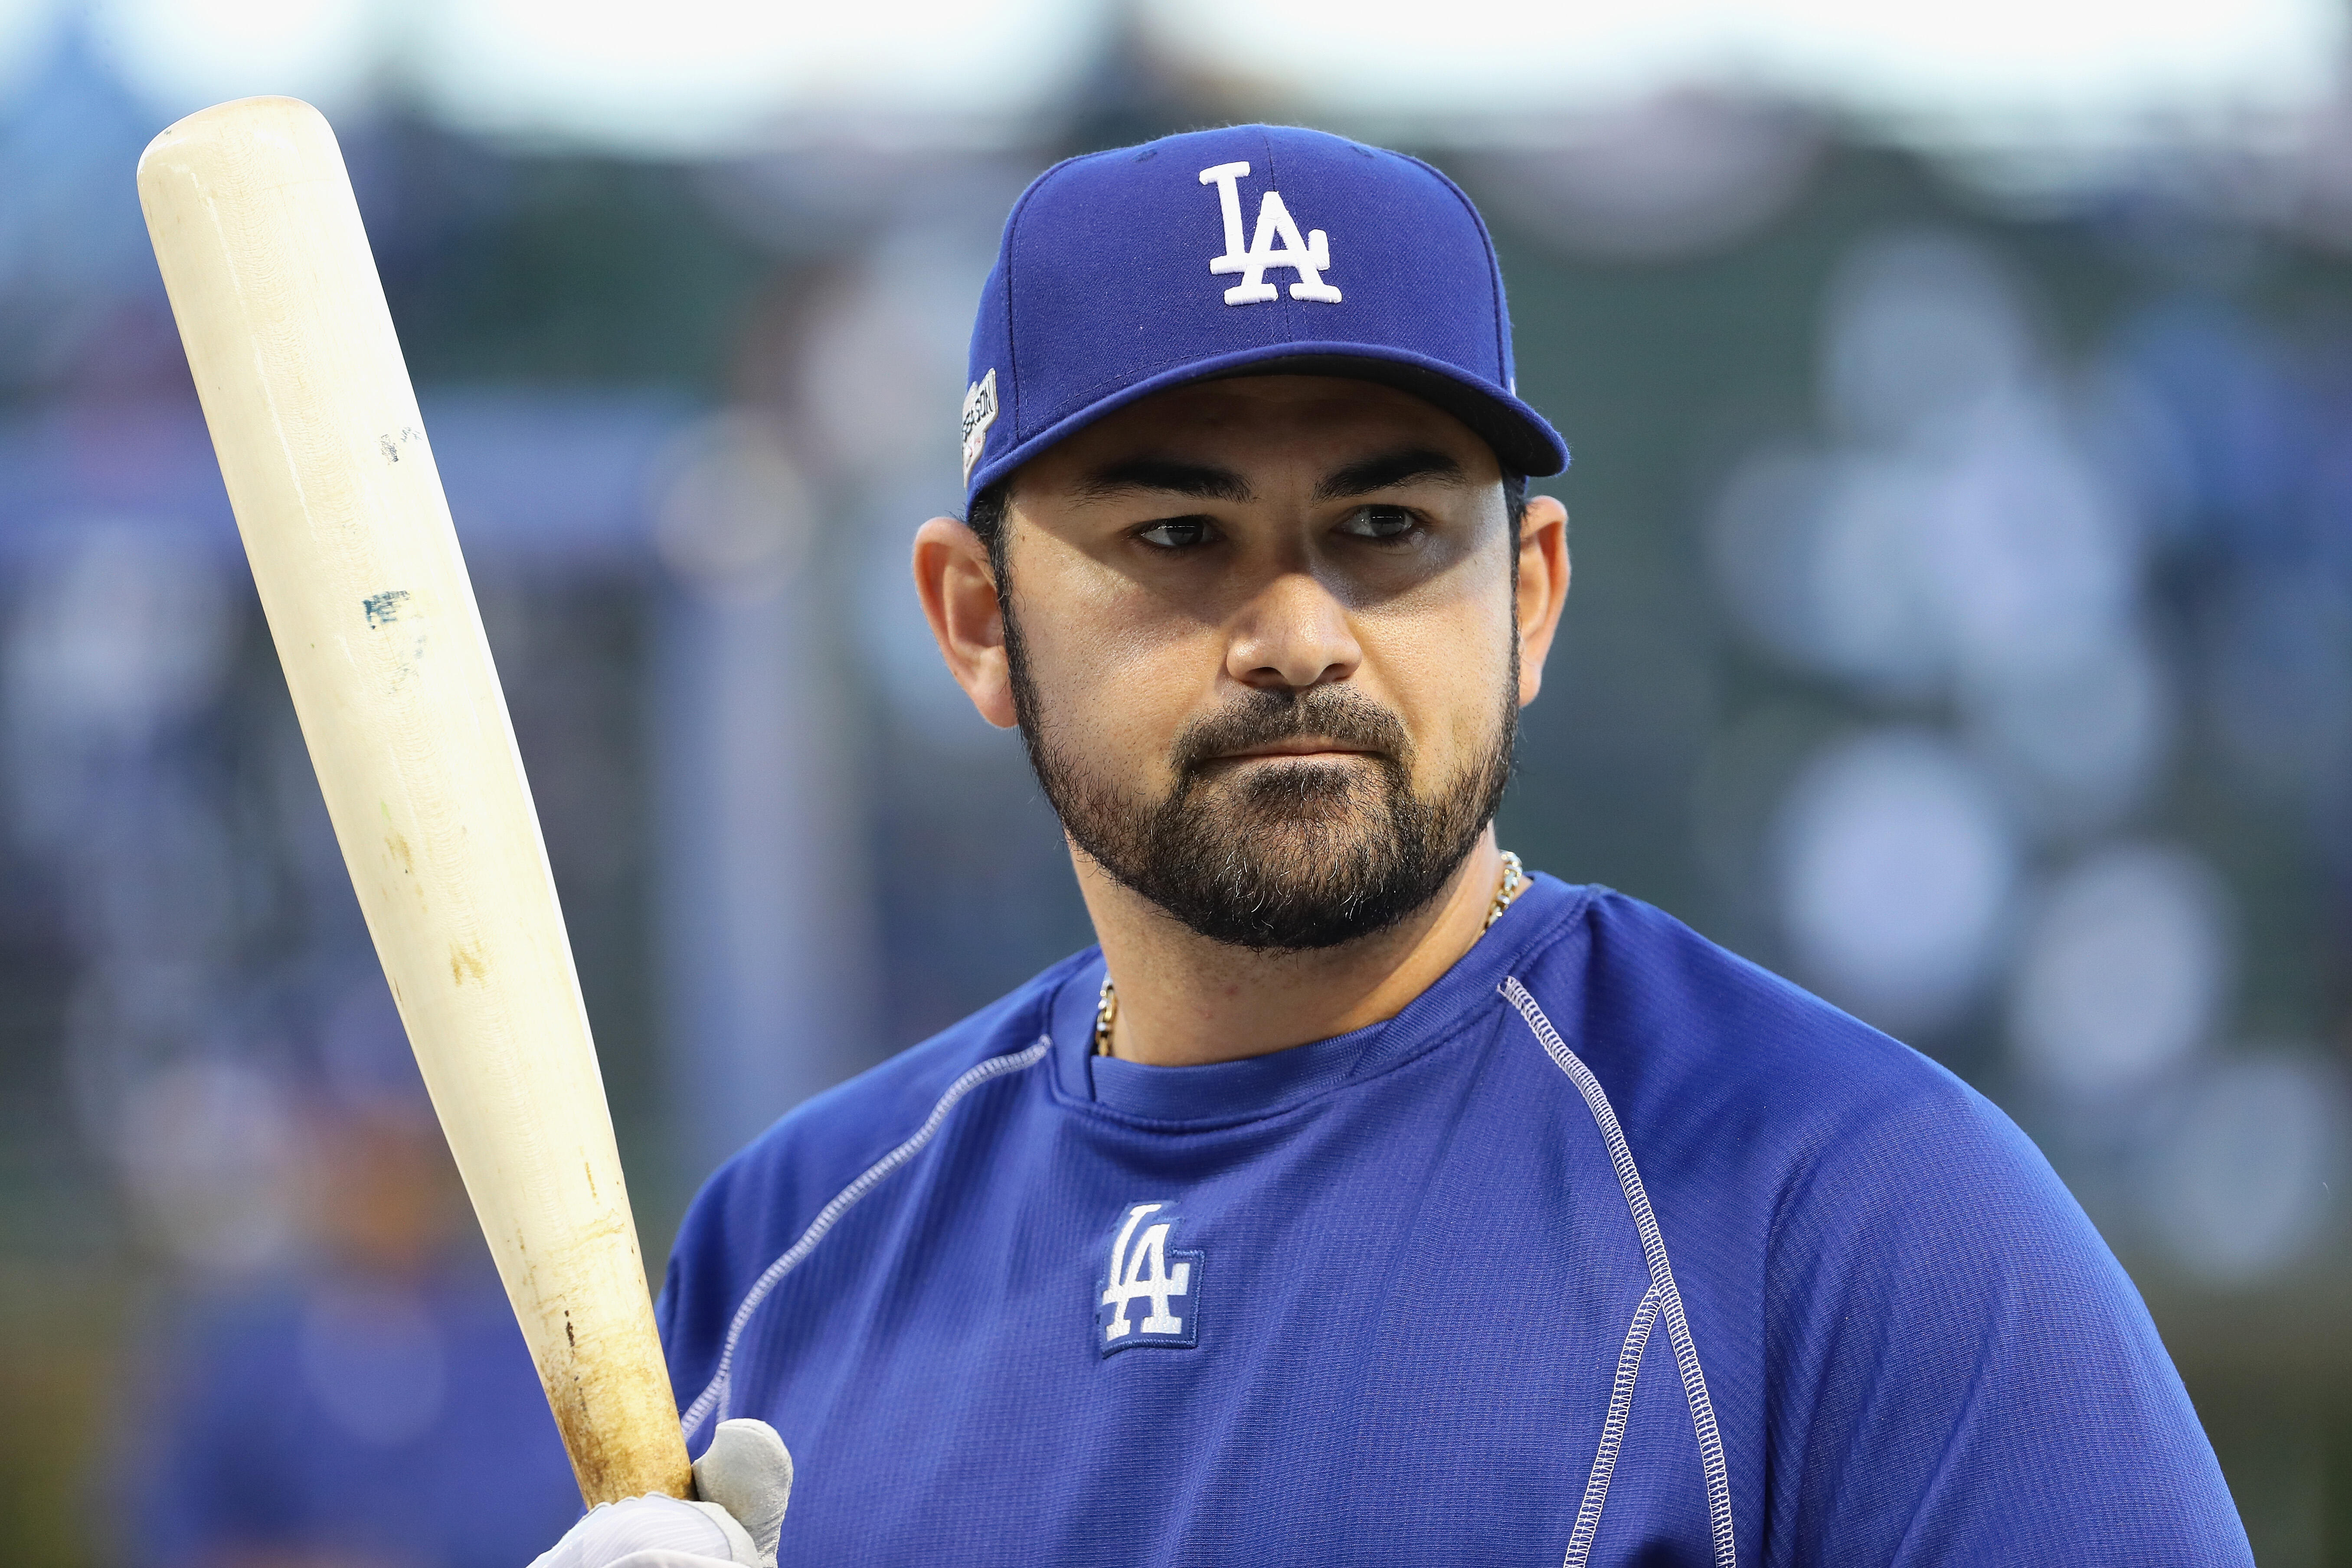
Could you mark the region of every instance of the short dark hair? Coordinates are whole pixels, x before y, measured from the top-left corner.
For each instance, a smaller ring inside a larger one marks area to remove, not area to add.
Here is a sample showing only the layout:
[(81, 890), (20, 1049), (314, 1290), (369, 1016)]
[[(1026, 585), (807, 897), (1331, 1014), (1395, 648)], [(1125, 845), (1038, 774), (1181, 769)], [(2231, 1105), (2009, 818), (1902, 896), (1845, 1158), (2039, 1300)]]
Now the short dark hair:
[[(1009, 507), (1009, 479), (1001, 479), (974, 495), (964, 521), (985, 544), (993, 577), (1000, 585), (1006, 582), (1007, 518)], [(1516, 532), (1524, 527), (1529, 478), (1505, 468), (1501, 478), (1507, 514)], [(1517, 583), (1517, 555), (1513, 552), (1513, 581)]]

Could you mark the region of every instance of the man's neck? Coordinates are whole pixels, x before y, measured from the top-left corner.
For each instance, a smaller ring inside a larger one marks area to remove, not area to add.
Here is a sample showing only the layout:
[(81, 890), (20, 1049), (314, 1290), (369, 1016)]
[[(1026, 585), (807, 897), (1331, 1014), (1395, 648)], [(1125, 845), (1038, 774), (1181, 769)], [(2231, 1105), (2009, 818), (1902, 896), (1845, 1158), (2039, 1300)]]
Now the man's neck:
[(1481, 935), (1500, 875), (1501, 858), (1491, 826), (1460, 868), (1431, 902), (1386, 931), (1332, 949), (1301, 952), (1261, 953), (1210, 941), (1183, 927), (1140, 896), (1115, 882), (1082, 852), (1073, 852), (1078, 879), (1117, 988), (1118, 1006), (1111, 1044), (1114, 1056), (1160, 1067), (1198, 1065), (1250, 1058), (1349, 1032), (1392, 1017), (1452, 967)]

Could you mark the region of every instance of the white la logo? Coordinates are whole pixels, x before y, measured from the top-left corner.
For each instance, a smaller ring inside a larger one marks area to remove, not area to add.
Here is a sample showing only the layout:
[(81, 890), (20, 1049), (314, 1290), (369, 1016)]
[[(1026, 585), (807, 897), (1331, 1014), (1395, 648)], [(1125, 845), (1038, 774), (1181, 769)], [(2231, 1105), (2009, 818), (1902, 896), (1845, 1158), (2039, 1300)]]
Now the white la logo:
[[(1107, 1275), (1100, 1284), (1098, 1320), (1102, 1324), (1104, 1353), (1135, 1343), (1193, 1344), (1197, 1338), (1196, 1313), (1176, 1314), (1171, 1302), (1191, 1294), (1199, 1252), (1171, 1252), (1167, 1245), (1175, 1215), (1144, 1226), (1143, 1222), (1167, 1206), (1162, 1203), (1140, 1203), (1129, 1206), (1112, 1246)], [(1129, 1321), (1129, 1305), (1139, 1300), (1149, 1302), (1149, 1311), (1138, 1323)]]
[[(1291, 268), (1298, 278), (1288, 289), (1291, 299), (1336, 303), (1343, 299), (1340, 290), (1324, 282), (1320, 273), (1330, 267), (1327, 235), (1319, 228), (1303, 237), (1277, 192), (1269, 189), (1263, 196), (1254, 237), (1246, 252), (1243, 247), (1243, 221), (1236, 181), (1250, 174), (1251, 164), (1236, 161), (1200, 171), (1199, 181), (1218, 188), (1225, 237), (1225, 253), (1210, 261), (1212, 275), (1242, 274), (1242, 281), (1223, 293), (1228, 306), (1275, 300), (1278, 290), (1262, 276), (1268, 268)], [(1282, 248), (1272, 248), (1277, 239)]]

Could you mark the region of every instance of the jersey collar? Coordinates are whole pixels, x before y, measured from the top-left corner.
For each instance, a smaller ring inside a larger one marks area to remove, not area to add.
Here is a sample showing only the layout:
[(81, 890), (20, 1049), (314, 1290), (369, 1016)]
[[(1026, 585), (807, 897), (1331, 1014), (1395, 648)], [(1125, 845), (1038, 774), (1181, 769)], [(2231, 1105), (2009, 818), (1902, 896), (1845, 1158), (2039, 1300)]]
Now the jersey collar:
[(1591, 891), (1538, 873), (1501, 920), (1447, 972), (1394, 1017), (1350, 1033), (1242, 1060), (1195, 1067), (1158, 1067), (1097, 1058), (1091, 1051), (1094, 1011), (1105, 966), (1099, 949), (1089, 950), (1067, 971), (1048, 1005), (1054, 1077), (1060, 1097), (1131, 1121), (1175, 1130), (1197, 1131), (1263, 1119), (1387, 1070), (1454, 1037), (1470, 1011), (1491, 999), (1512, 967), (1589, 899)]

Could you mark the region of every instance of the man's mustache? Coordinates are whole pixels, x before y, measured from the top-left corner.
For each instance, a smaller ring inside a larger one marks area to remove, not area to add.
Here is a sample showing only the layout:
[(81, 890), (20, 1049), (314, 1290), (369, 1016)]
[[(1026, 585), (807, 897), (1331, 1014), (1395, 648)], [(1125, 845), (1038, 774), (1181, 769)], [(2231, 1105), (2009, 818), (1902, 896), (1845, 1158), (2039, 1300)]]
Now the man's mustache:
[(1297, 692), (1252, 690), (1235, 698), (1219, 711), (1192, 721), (1179, 732), (1171, 752), (1177, 777), (1186, 779), (1212, 760), (1304, 736), (1324, 737), (1343, 746), (1378, 754), (1399, 763), (1409, 763), (1412, 744), (1400, 719), (1387, 708), (1349, 686), (1318, 686)]

